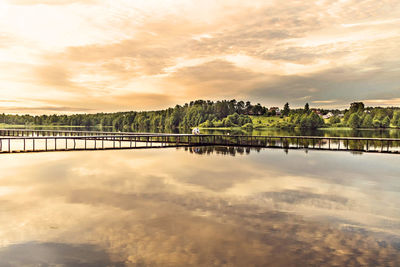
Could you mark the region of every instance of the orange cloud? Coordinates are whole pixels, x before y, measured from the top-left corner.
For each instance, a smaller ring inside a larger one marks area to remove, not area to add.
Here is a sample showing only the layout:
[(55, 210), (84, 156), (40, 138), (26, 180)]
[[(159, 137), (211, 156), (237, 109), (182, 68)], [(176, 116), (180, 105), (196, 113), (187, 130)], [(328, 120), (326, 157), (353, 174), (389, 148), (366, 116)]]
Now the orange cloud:
[(18, 5), (64, 5), (75, 3), (90, 4), (92, 4), (98, 1), (99, 0), (5, 0), (7, 1), (11, 4)]
[[(294, 106), (302, 106), (305, 99), (316, 104), (343, 104), (362, 99), (394, 99), (399, 97), (400, 65), (395, 59), (399, 57), (400, 2), (393, 0), (378, 1), (286, 2), (256, 0), (251, 2), (235, 1), (177, 1), (168, 4), (159, 0), (139, 1), (114, 1), (112, 6), (103, 1), (77, 0), (12, 0), (0, 3), (0, 15), (5, 18), (0, 23), (0, 65), (5, 67), (0, 75), (0, 97), (15, 100), (29, 99), (33, 101), (44, 100), (43, 107), (83, 107), (78, 101), (90, 99), (90, 109), (98, 111), (123, 108), (144, 109), (147, 102), (149, 108), (161, 108), (199, 98), (243, 98), (269, 105), (281, 105), (288, 101)], [(127, 105), (117, 96), (133, 94), (132, 105)], [(122, 104), (105, 103), (102, 98), (114, 99)], [(336, 99), (335, 103), (317, 102), (325, 99)], [(136, 97), (145, 101), (135, 102)]]

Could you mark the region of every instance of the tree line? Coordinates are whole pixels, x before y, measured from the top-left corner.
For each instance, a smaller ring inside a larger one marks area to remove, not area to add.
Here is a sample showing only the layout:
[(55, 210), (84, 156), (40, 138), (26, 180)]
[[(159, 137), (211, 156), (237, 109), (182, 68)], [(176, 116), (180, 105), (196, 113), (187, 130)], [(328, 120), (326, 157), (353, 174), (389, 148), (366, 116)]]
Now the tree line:
[(386, 128), (393, 127), (397, 128), (400, 127), (400, 109), (396, 107), (389, 107), (385, 108), (379, 107), (365, 107), (364, 102), (353, 102), (348, 110), (346, 109), (342, 120), (336, 115), (330, 118), (329, 121), (330, 124), (339, 127), (349, 127), (354, 129), (359, 128)]
[(197, 126), (206, 123), (209, 125), (227, 126), (231, 127), (236, 125), (241, 126), (252, 122), (248, 115), (264, 115), (268, 112), (267, 108), (258, 103), (254, 105), (249, 101), (237, 101), (233, 99), (220, 101), (200, 100), (192, 101), (183, 105), (177, 105), (173, 108), (154, 111), (138, 111), (110, 113), (83, 114), (65, 115), (20, 115), (0, 114), (0, 123), (19, 125), (55, 125), (82, 126), (89, 127), (93, 126), (108, 127), (112, 127), (117, 130), (161, 129), (160, 130), (179, 128), (188, 128)]
[[(206, 127), (241, 127), (250, 128), (254, 126), (250, 115), (276, 116), (276, 109), (269, 109), (259, 103), (254, 105), (249, 101), (238, 101), (234, 99), (220, 101), (200, 100), (192, 101), (183, 105), (177, 105), (173, 108), (153, 111), (136, 111), (109, 113), (58, 115), (20, 115), (0, 114), (0, 123), (16, 125), (53, 125), (94, 127), (112, 127), (117, 130), (130, 130), (151, 129), (163, 131), (168, 129), (187, 128), (199, 126)], [(279, 115), (282, 119), (277, 122), (272, 126), (282, 128), (302, 128), (313, 129), (327, 126), (359, 128), (375, 128), (400, 127), (400, 109), (393, 107), (384, 108), (380, 107), (367, 107), (361, 102), (353, 102), (347, 110), (310, 109), (308, 102), (303, 108), (291, 109), (289, 103), (285, 104)], [(321, 116), (331, 111), (332, 115), (326, 122)]]

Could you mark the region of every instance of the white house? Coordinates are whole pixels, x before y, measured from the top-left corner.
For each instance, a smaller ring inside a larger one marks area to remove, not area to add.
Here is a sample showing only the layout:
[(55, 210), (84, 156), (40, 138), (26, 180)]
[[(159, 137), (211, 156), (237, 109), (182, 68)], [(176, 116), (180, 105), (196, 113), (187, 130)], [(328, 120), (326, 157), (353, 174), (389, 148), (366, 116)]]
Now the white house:
[(328, 119), (334, 116), (335, 115), (331, 112), (327, 113), (327, 114), (322, 116), (324, 120), (325, 119)]

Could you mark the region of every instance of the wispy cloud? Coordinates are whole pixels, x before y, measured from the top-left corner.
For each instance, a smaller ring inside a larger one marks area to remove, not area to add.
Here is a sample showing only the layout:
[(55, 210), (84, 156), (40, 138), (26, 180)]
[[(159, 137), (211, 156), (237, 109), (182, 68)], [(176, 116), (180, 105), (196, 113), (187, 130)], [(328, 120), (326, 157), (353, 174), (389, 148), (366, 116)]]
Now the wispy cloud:
[(337, 100), (315, 100), (313, 101), (312, 102), (312, 103), (319, 104), (329, 104), (337, 102)]
[(92, 4), (98, 1), (99, 0), (6, 0), (8, 3), (16, 5), (65, 5), (75, 3), (88, 4)]

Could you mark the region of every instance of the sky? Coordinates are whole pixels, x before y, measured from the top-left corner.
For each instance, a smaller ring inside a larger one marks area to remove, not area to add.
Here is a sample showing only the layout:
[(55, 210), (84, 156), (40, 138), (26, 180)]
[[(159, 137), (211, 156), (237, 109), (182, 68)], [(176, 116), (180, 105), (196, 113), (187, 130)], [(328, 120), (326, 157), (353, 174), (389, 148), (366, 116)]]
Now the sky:
[(116, 111), (162, 109), (198, 99), (216, 100), (227, 99), (248, 100), (268, 106), (282, 106), (288, 101), (292, 107), (304, 106), (307, 101), (313, 107), (344, 108), (354, 101), (362, 101), (369, 106), (385, 106), (400, 105), (400, 0), (296, 0), (284, 1), (254, 0), (250, 1), (236, 0), (37, 0), (0, 0), (0, 112), (43, 114), (111, 112)]

